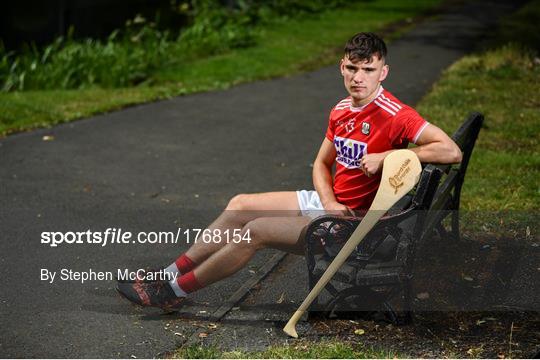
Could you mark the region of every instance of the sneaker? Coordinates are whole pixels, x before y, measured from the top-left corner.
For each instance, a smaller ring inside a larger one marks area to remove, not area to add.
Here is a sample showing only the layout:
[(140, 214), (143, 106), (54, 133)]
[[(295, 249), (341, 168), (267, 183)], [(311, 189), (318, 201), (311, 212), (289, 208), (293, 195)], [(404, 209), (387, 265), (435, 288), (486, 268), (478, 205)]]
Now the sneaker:
[(153, 281), (151, 282), (137, 282), (133, 283), (119, 282), (116, 287), (116, 290), (126, 299), (140, 306), (157, 307), (167, 311), (172, 311), (178, 308), (185, 298), (186, 297), (177, 297), (169, 283), (166, 281)]

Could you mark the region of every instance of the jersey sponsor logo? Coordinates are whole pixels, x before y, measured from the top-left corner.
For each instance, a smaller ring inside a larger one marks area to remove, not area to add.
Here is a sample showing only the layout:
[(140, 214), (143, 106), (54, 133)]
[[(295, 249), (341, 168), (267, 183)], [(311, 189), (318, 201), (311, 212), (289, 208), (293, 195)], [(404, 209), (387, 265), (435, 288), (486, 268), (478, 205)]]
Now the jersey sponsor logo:
[(367, 153), (367, 144), (363, 142), (358, 141), (346, 138), (335, 136), (334, 139), (334, 145), (336, 149), (337, 154), (336, 161), (347, 168), (353, 169), (356, 168), (360, 168), (360, 161), (363, 155)]

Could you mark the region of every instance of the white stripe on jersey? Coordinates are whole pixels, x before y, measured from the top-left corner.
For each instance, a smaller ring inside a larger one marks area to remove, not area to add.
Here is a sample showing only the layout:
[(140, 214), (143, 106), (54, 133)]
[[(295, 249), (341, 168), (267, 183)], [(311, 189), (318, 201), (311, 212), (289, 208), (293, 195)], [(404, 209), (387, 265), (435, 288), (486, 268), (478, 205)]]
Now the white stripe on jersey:
[(341, 100), (338, 104), (335, 105), (334, 110), (342, 110), (347, 109), (350, 107), (351, 103), (351, 99), (343, 99), (345, 100)]
[(400, 109), (398, 107), (384, 99), (380, 98), (377, 100), (382, 103), (386, 106), (390, 108), (396, 112), (398, 112)]
[(388, 112), (393, 115), (396, 115), (396, 112), (390, 109), (381, 103), (380, 103), (377, 99), (373, 102), (377, 105)]
[(415, 145), (417, 141), (423, 131), (429, 124), (427, 121), (418, 131), (413, 140), (413, 142)]
[(390, 103), (391, 103), (397, 107), (399, 109), (403, 108), (402, 107), (401, 105), (393, 101), (388, 98), (383, 94), (381, 94), (381, 97)]

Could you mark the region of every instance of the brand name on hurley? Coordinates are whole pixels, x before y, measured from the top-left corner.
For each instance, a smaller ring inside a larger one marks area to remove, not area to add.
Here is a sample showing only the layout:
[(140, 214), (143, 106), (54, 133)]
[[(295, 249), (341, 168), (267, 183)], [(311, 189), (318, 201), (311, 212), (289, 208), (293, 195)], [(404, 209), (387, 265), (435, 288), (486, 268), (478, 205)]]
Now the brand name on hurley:
[(389, 178), (389, 183), (394, 189), (396, 195), (398, 191), (398, 190), (402, 185), (403, 187), (403, 179), (410, 171), (410, 167), (408, 166), (411, 160), (410, 159), (406, 159), (404, 163), (401, 166), (396, 174), (390, 177)]

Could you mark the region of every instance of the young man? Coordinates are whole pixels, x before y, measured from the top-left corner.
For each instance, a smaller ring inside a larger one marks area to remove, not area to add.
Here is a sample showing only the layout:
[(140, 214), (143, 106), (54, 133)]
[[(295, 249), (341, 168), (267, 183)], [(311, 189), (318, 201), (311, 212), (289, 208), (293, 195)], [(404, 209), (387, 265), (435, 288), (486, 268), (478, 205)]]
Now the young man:
[[(385, 61), (387, 51), (385, 43), (373, 33), (359, 33), (352, 37), (346, 44), (340, 70), (349, 96), (341, 101), (332, 109), (326, 134), (313, 166), (313, 180), (315, 191), (277, 192), (238, 195), (231, 199), (226, 209), (207, 229), (223, 234), (227, 229), (231, 235), (235, 229), (242, 234), (249, 234), (251, 241), (207, 243), (199, 240), (163, 272), (177, 276), (170, 280), (118, 282), (117, 291), (130, 301), (143, 306), (153, 306), (168, 310), (177, 308), (188, 294), (234, 274), (248, 263), (257, 250), (268, 247), (303, 255), (303, 231), (311, 220), (309, 216), (310, 211), (328, 211), (345, 213), (369, 208), (378, 187), (383, 160), (394, 149), (405, 148), (411, 142), (419, 146), (410, 149), (417, 154), (421, 162), (444, 163), (456, 163), (461, 161), (461, 153), (457, 145), (439, 128), (426, 122), (416, 111), (401, 102), (381, 86), (381, 82), (388, 76), (389, 68)], [(335, 177), (331, 177), (334, 161), (336, 165)], [(293, 213), (297, 216), (285, 216), (283, 210)]]

